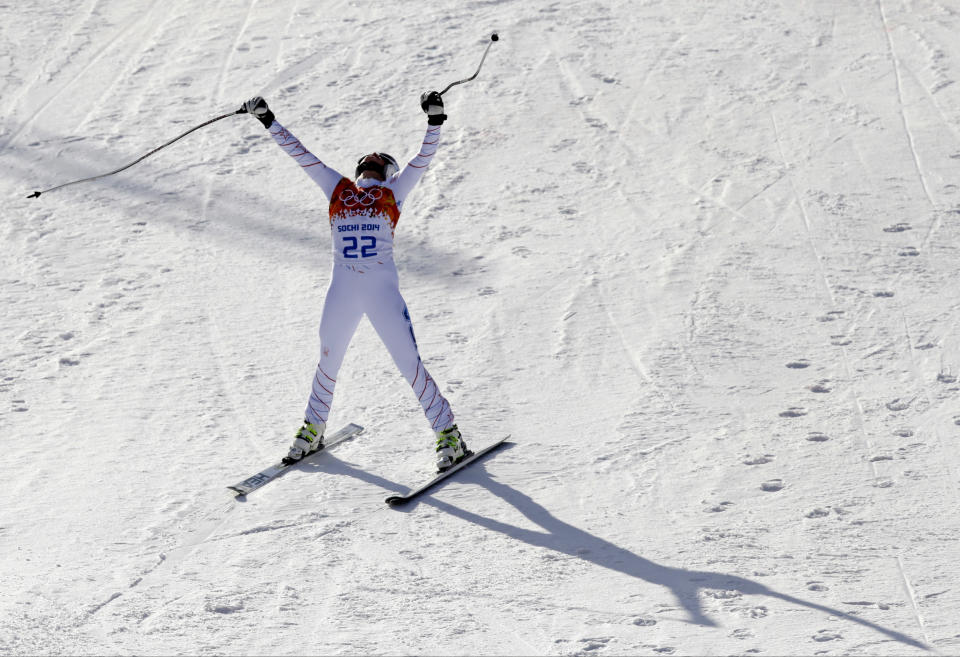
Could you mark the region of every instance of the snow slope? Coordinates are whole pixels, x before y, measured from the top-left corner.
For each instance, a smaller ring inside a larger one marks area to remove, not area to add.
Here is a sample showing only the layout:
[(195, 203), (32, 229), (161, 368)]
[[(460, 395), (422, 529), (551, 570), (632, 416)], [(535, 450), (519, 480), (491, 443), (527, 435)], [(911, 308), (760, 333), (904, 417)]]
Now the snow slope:
[[(92, 0), (33, 2), (0, 5), (0, 308), (0, 475), (5, 488), (0, 513), (0, 654), (955, 654), (960, 651), (958, 476), (960, 426), (957, 261), (960, 238), (960, 5), (954, 0), (521, 2), (513, 0), (413, 3), (308, 2)], [(367, 433), (239, 502), (224, 489), (283, 455), (308, 395), (330, 258), (323, 195), (247, 116), (212, 124), (120, 175), (26, 200), (27, 193), (119, 167), (189, 128), (263, 93), (281, 120), (322, 158), (345, 172), (361, 153), (377, 148), (409, 158), (423, 135), (419, 93), (470, 75), (494, 30), (500, 34), (477, 80), (447, 93), (448, 120), (435, 164), (409, 200), (396, 236), (401, 279), (426, 364), (448, 393), (466, 437), (476, 446), (510, 432), (514, 443), (406, 510), (389, 509), (382, 498), (427, 476), (432, 437), (415, 400), (368, 324), (361, 324), (341, 373), (332, 425), (361, 422)]]

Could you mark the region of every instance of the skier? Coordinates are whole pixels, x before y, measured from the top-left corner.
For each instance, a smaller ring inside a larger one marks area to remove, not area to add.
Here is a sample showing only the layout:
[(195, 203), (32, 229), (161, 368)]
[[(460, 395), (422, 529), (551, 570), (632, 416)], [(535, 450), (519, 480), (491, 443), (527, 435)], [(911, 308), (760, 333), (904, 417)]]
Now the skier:
[(436, 460), (438, 470), (444, 471), (463, 458), (467, 450), (449, 404), (422, 363), (408, 310), (399, 290), (398, 274), (393, 257), (393, 238), (404, 200), (421, 178), (437, 149), (442, 123), (447, 119), (440, 94), (434, 91), (421, 95), (421, 106), (427, 115), (427, 131), (420, 150), (401, 171), (394, 157), (382, 152), (370, 153), (358, 159), (353, 181), (330, 168), (305, 148), (299, 140), (278, 122), (264, 99), (258, 96), (245, 102), (243, 108), (261, 122), (281, 148), (297, 162), (329, 199), (329, 217), (333, 240), (333, 270), (322, 313), (320, 327), (321, 353), (303, 421), (285, 460), (292, 463), (321, 448), (337, 378), (347, 347), (363, 315), (367, 316), (404, 377), (412, 387), (436, 436)]

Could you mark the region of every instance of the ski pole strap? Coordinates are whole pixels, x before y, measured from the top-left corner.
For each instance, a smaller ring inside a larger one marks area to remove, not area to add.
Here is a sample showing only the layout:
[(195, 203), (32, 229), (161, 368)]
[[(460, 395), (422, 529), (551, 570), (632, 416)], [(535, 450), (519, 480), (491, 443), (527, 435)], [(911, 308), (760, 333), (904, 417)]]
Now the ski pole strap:
[(110, 172), (69, 182), (41, 191), (36, 191), (26, 198), (38, 198), (42, 193), (46, 193), (72, 185), (92, 181), (113, 175), (121, 172), (137, 164), (145, 159), (179, 140), (197, 130), (227, 117), (246, 112), (242, 107), (241, 110), (234, 111), (214, 118), (196, 126), (156, 148), (130, 163)]

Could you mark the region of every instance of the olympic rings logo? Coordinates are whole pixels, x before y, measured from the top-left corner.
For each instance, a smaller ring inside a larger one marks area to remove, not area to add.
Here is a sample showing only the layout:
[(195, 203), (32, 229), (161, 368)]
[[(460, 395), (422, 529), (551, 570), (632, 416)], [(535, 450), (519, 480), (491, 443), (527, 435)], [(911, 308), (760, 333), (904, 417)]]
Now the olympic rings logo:
[(359, 195), (353, 191), (348, 189), (341, 191), (338, 199), (348, 208), (352, 208), (358, 206), (369, 207), (373, 205), (383, 197), (383, 191), (378, 187), (374, 187), (369, 191), (361, 190)]

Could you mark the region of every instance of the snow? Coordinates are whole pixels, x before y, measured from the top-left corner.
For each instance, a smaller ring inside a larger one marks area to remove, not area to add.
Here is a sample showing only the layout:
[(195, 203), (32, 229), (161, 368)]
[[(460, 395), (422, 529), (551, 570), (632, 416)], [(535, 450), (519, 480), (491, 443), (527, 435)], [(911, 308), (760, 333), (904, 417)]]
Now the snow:
[[(0, 654), (796, 654), (943, 655), (959, 653), (960, 313), (955, 274), (960, 242), (960, 6), (955, 0), (522, 2), (511, 0), (424, 3), (168, 2), (103, 0), (45, 3), (0, 4), (0, 244), (0, 478), (5, 483), (0, 518)], [(471, 75), (493, 31), (500, 33), (477, 79), (446, 94), (448, 121), (436, 161), (407, 203), (397, 233), (398, 266), (425, 363), (448, 394), (468, 443), (479, 447), (509, 432), (512, 443), (407, 508), (389, 509), (382, 500), (429, 477), (432, 436), (415, 399), (367, 322), (358, 330), (340, 377), (331, 427), (358, 421), (367, 432), (239, 501), (224, 488), (275, 462), (299, 425), (317, 355), (317, 330), (331, 259), (323, 196), (250, 117), (237, 116), (206, 127), (121, 174), (27, 199), (28, 193), (114, 169), (258, 93), (319, 157), (344, 172), (369, 149), (411, 157), (423, 134), (419, 93)]]

